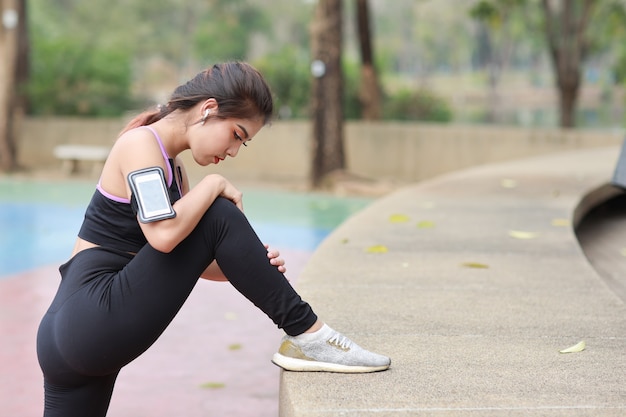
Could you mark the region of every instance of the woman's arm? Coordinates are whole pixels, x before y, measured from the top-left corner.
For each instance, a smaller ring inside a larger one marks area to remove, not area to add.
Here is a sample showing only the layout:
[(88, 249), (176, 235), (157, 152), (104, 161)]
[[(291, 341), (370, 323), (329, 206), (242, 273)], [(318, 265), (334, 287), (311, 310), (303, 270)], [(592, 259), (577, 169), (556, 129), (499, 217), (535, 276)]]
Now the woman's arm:
[(178, 244), (190, 234), (197, 225), (204, 214), (210, 207), (217, 197), (224, 196), (242, 209), (242, 194), (224, 178), (219, 175), (213, 174), (205, 177), (191, 190), (173, 205), (176, 214), (174, 218), (151, 223), (141, 223), (141, 227), (149, 243), (157, 250), (167, 253), (174, 249)]
[[(223, 177), (216, 174), (212, 174), (205, 177), (192, 189), (183, 195), (173, 206), (177, 217), (150, 223), (139, 223), (148, 243), (157, 250), (167, 253), (174, 249), (182, 240), (188, 236), (217, 197), (221, 196), (230, 200), (242, 210), (242, 193)], [(144, 168), (156, 166), (162, 167), (167, 174), (167, 169), (158, 145), (151, 132), (146, 129), (138, 129), (125, 133), (117, 142), (109, 157), (113, 160), (111, 165), (118, 167), (116, 181), (108, 178), (114, 170), (103, 171), (102, 185), (112, 182), (124, 184), (126, 196), (130, 199), (131, 191), (126, 179), (129, 173)]]

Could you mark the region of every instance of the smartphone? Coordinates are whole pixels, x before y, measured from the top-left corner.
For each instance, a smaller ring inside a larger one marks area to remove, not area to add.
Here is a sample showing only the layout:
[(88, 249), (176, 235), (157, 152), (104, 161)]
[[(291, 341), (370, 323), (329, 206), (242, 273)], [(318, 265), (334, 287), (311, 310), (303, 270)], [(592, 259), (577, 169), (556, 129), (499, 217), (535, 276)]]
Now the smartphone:
[(163, 169), (160, 167), (151, 167), (132, 172), (128, 175), (128, 179), (130, 187), (137, 203), (137, 212), (140, 222), (147, 223), (175, 217), (176, 214), (170, 202)]

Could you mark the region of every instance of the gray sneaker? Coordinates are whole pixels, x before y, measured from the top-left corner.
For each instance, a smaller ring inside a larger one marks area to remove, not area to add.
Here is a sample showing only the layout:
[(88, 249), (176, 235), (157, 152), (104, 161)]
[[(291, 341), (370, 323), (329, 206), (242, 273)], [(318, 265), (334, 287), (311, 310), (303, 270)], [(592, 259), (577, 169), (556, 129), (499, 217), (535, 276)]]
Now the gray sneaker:
[(388, 369), (390, 365), (390, 358), (365, 350), (349, 339), (325, 324), (324, 327), (314, 334), (304, 334), (296, 337), (288, 336), (284, 337), (278, 352), (274, 354), (272, 362), (285, 370), (294, 371), (319, 371), (349, 373), (361, 373), (381, 371)]

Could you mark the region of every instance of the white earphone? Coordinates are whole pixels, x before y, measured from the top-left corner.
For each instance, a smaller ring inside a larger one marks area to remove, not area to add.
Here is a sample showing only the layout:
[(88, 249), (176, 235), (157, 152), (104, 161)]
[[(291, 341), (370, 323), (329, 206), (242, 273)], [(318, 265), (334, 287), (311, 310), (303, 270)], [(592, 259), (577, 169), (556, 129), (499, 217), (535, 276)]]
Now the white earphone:
[(211, 111), (210, 109), (206, 109), (201, 120), (203, 126), (209, 115), (210, 115)]

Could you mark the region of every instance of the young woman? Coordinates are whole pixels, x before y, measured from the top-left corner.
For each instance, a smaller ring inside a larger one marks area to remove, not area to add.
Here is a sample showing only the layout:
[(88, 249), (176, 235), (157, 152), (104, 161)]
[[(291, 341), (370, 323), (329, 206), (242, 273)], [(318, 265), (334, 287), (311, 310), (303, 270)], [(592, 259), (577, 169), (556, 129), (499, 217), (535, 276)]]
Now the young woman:
[[(136, 116), (124, 130), (112, 148), (86, 213), (70, 260), (59, 268), (62, 279), (57, 293), (40, 325), (37, 341), (38, 358), (44, 375), (45, 399), (45, 416), (106, 416), (115, 381), (120, 369), (147, 350), (157, 339), (176, 315), (200, 277), (213, 280), (227, 280), (287, 333), (272, 361), (283, 369), (297, 371), (371, 372), (388, 369), (390, 358), (365, 350), (321, 322), (307, 303), (303, 301), (284, 277), (284, 262), (276, 251), (270, 250), (261, 243), (243, 213), (242, 193), (220, 175), (208, 174), (192, 190), (178, 154), (189, 149), (195, 162), (205, 167), (235, 156), (272, 117), (273, 107), (270, 90), (260, 74), (246, 63), (232, 62), (211, 67), (176, 89), (165, 107)], [(164, 216), (150, 217), (155, 201), (150, 199), (150, 192), (164, 192)]]

